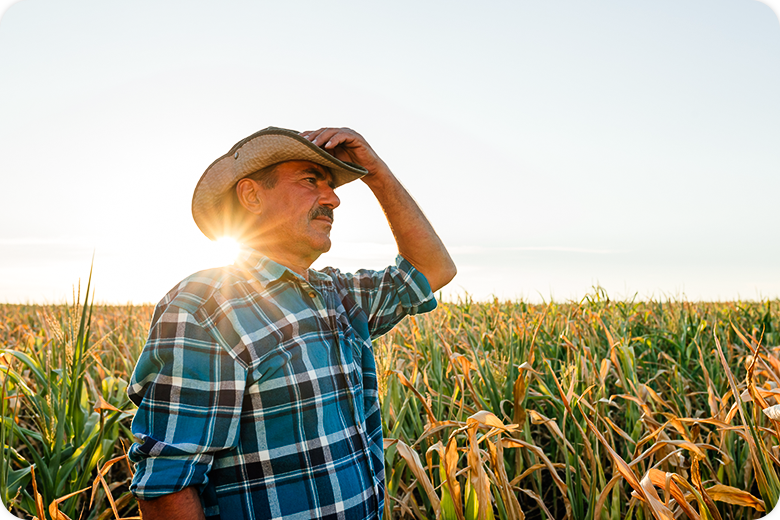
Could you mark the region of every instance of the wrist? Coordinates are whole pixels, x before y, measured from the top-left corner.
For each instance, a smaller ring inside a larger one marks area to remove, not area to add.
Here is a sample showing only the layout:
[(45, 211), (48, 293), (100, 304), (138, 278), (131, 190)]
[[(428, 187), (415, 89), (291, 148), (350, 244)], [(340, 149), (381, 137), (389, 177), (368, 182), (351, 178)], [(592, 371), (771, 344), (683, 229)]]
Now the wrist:
[(370, 188), (374, 191), (378, 190), (381, 191), (389, 185), (389, 184), (398, 182), (391, 170), (384, 164), (372, 171), (370, 170), (368, 174), (362, 177), (361, 180)]

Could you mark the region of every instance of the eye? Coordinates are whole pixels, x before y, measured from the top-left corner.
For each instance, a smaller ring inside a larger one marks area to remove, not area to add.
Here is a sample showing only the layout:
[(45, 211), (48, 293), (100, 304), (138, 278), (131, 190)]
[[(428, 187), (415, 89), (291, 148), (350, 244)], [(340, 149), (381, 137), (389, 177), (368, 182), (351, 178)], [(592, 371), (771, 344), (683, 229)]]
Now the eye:
[(317, 183), (317, 179), (314, 177), (306, 177), (304, 180), (307, 182), (311, 183), (312, 185), (316, 185)]

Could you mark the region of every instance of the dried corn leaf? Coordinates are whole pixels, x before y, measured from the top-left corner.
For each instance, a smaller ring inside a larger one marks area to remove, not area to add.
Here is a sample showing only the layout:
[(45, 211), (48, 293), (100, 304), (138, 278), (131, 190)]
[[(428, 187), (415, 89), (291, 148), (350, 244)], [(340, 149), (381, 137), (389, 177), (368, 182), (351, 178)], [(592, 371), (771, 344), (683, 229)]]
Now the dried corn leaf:
[(461, 487), (457, 479), (457, 466), (459, 458), (456, 439), (453, 435), (449, 440), (446, 447), (439, 451), (441, 460), (440, 464), (443, 465), (444, 470), (443, 473), (445, 477), (444, 485), (448, 491), (451, 501), (454, 506), (455, 513), (458, 520), (465, 520), (461, 495)]
[(425, 471), (418, 454), (402, 441), (399, 439), (396, 445), (397, 452), (406, 462), (408, 467), (412, 472), (417, 480), (422, 486), (431, 503), (431, 505), (437, 518), (440, 513), (440, 501), (429, 478)]
[(706, 454), (698, 445), (686, 440), (661, 440), (659, 439), (656, 443), (678, 446), (683, 448), (700, 458), (706, 458)]
[(604, 417), (599, 417), (603, 420), (621, 437), (631, 444), (636, 444), (636, 442), (624, 431), (620, 428), (607, 416), (602, 416)]
[(44, 520), (45, 518), (43, 499), (39, 492), (38, 492), (36, 476), (35, 475), (35, 467), (33, 464), (31, 467), (33, 491), (35, 502), (37, 514), (39, 519)]
[[(445, 468), (446, 449), (440, 440), (426, 450), (426, 460), (428, 464), (428, 469), (432, 474), (433, 462), (433, 452), (438, 452), (440, 461), (439, 466), (439, 474), (441, 485), (441, 498), (440, 502), (441, 510), (440, 518), (443, 520), (456, 520), (460, 518), (458, 514), (449, 490), (450, 487), (447, 482), (447, 472)], [(431, 474), (431, 481), (433, 479)]]
[(720, 484), (716, 484), (706, 489), (707, 493), (716, 501), (724, 502), (740, 506), (753, 508), (761, 512), (765, 511), (765, 505), (763, 501), (757, 498), (750, 493), (733, 487)]
[(467, 423), (468, 424), (475, 422), (481, 425), (500, 429), (504, 431), (509, 431), (500, 419), (492, 413), (486, 410), (482, 410), (474, 414), (468, 418)]
[(548, 428), (553, 434), (562, 440), (568, 450), (572, 452), (575, 451), (573, 447), (563, 434), (555, 420), (549, 418), (534, 410), (528, 410), (533, 425), (542, 424)]
[[(473, 499), (477, 500), (478, 516), (478, 520), (488, 520), (492, 519), (492, 499), (490, 491), (490, 483), (483, 467), (483, 461), (480, 455), (476, 434), (477, 428), (479, 424), (484, 424), (472, 416), (468, 420), (468, 443), (467, 460), (469, 468), (469, 478), (468, 482), (475, 495), (469, 497), (469, 502)], [(503, 426), (500, 421), (492, 413), (482, 411), (477, 414), (480, 418), (493, 423), (496, 421)], [(467, 513), (467, 520), (469, 516)]]
[(668, 409), (668, 410), (672, 411), (672, 407), (664, 400), (663, 400), (659, 394), (655, 392), (652, 388), (644, 384), (639, 384), (640, 390), (646, 392), (650, 397), (652, 399), (660, 405)]
[(49, 513), (52, 519), (53, 520), (71, 520), (68, 516), (63, 513), (59, 511), (58, 507), (60, 503), (65, 501), (74, 496), (90, 489), (89, 487), (79, 490), (56, 499), (49, 505)]
[(599, 377), (603, 385), (606, 378), (608, 372), (612, 365), (610, 359), (604, 358), (601, 362), (599, 372)]
[(516, 497), (511, 488), (506, 471), (503, 450), (503, 446), (499, 443), (488, 442), (488, 446), (492, 465), (495, 470), (495, 479), (504, 504), (506, 509), (509, 520), (524, 520), (525, 516)]
[(102, 395), (98, 395), (94, 408), (98, 413), (103, 411), (107, 411), (122, 412), (120, 410), (103, 399)]
[(715, 391), (710, 381), (709, 380), (707, 385), (708, 399), (708, 404), (710, 408), (710, 412), (713, 417), (720, 416), (720, 406), (719, 402), (722, 403), (716, 396)]
[[(511, 486), (516, 486), (520, 482), (531, 474), (538, 470), (548, 468), (544, 463), (538, 463), (531, 466), (524, 471), (519, 475), (512, 479), (510, 483)], [(556, 468), (565, 470), (566, 465), (562, 463), (555, 463), (552, 465)]]
[(670, 494), (685, 513), (693, 520), (700, 520), (700, 516), (696, 512), (688, 503), (681, 489), (673, 479), (674, 474), (665, 472), (651, 468), (647, 473), (646, 477), (655, 485), (664, 489)]
[(513, 386), (513, 422), (520, 425), (525, 424), (526, 409), (522, 405), (525, 399), (527, 386), (526, 388), (525, 374), (520, 371)]
[(405, 386), (411, 390), (417, 398), (422, 404), (425, 410), (428, 417), (429, 423), (434, 425), (438, 422), (429, 405), (427, 401), (414, 386), (404, 375), (404, 374), (398, 371), (394, 371), (398, 377), (401, 384)]
[(99, 485), (102, 485), (105, 490), (107, 498), (114, 514), (115, 514), (115, 518), (119, 518), (117, 507), (112, 495), (111, 490), (104, 478), (110, 469), (114, 464), (123, 460), (123, 459), (127, 459), (127, 455), (121, 455), (110, 460), (103, 464), (103, 466), (99, 469), (97, 477), (93, 481), (92, 491), (90, 501), (90, 506), (91, 508)]
[(595, 513), (593, 518), (600, 519), (604, 503), (610, 492), (616, 483), (622, 478), (621, 475), (616, 475), (609, 481), (605, 487), (599, 494), (596, 502)]
[(532, 451), (545, 465), (549, 471), (556, 485), (561, 492), (565, 505), (568, 517), (571, 517), (571, 505), (568, 499), (567, 490), (567, 486), (557, 473), (555, 466), (539, 447), (521, 440), (512, 438), (503, 438), (498, 442), (501, 442), (503, 447), (523, 447)]
[[(123, 508), (129, 505), (135, 498), (133, 494), (128, 491), (121, 496), (116, 500), (116, 504), (117, 508)], [(109, 520), (109, 518), (112, 518), (113, 512), (111, 509), (107, 509), (95, 520)], [(113, 516), (114, 519), (123, 520), (141, 520), (141, 516), (127, 517), (120, 518), (117, 516)]]
[(770, 406), (768, 407), (761, 410), (766, 416), (775, 421), (780, 421), (780, 404), (776, 405)]
[(517, 489), (530, 497), (535, 500), (542, 510), (544, 511), (548, 518), (555, 518), (546, 506), (544, 502), (540, 496), (536, 493), (530, 490), (523, 488), (517, 488)]
[(660, 499), (650, 478), (646, 475), (640, 482), (641, 489), (643, 490), (643, 498), (657, 519), (662, 520), (675, 520), (673, 513)]

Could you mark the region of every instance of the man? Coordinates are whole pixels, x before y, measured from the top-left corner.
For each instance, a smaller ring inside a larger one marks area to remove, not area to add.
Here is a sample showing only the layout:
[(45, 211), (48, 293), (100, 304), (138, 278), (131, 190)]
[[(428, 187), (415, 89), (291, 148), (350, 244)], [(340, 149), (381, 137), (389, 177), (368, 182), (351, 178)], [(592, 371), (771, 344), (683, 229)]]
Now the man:
[[(197, 273), (180, 282), (156, 307), (147, 343), (135, 368), (127, 394), (139, 406), (131, 428), (138, 440), (128, 453), (137, 466), (131, 489), (137, 495), (144, 520), (306, 518), (360, 519), (381, 518), (384, 496), (383, 448), (376, 369), (370, 340), (387, 332), (406, 315), (432, 310), (437, 304), (432, 294), (455, 277), (456, 269), (446, 249), (419, 207), (361, 135), (349, 129), (326, 128), (302, 133), (271, 127), (243, 139), (205, 171), (193, 195), (193, 216), (200, 229), (210, 238), (230, 232), (242, 241), (242, 253), (234, 265)], [(367, 184), (382, 206), (399, 248), (398, 264), (383, 270), (344, 274), (334, 268), (312, 271), (309, 266), (330, 247), (330, 231), (339, 201), (334, 188), (358, 178)]]

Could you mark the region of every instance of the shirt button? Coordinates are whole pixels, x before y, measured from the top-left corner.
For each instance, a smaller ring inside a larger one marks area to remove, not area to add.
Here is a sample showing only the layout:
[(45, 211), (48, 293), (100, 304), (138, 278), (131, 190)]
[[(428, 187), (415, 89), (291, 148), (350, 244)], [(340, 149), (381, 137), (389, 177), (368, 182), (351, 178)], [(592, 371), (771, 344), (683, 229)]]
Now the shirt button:
[(313, 292), (309, 292), (308, 295), (311, 298), (315, 298), (316, 295), (315, 292), (311, 291)]

